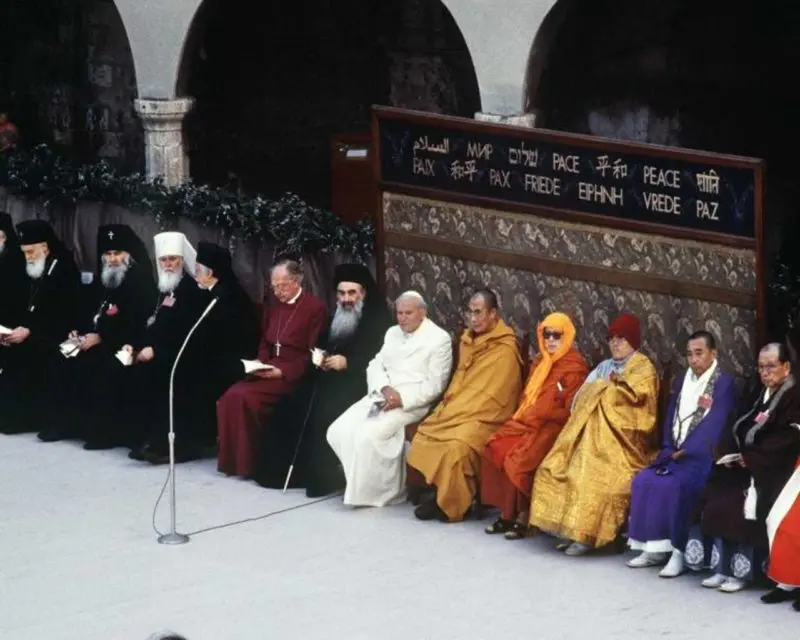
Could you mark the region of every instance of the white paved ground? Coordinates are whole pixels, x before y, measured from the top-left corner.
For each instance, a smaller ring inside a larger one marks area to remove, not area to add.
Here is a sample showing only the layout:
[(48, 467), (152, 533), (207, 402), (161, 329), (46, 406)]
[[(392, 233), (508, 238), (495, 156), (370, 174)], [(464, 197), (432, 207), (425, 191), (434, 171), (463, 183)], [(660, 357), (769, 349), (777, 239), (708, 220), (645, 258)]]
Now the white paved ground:
[[(447, 525), (414, 521), (409, 505), (381, 510), (349, 510), (336, 498), (257, 521), (197, 534), (187, 546), (160, 546), (151, 528), (151, 511), (167, 470), (129, 461), (122, 450), (87, 453), (74, 443), (41, 444), (32, 436), (0, 436), (0, 636), (1, 640), (144, 640), (151, 632), (168, 627), (194, 640), (327, 639), (447, 639), (451, 638), (549, 640), (628, 638), (785, 640), (800, 638), (800, 615), (786, 605), (762, 606), (754, 592), (727, 595), (702, 589), (694, 576), (669, 581), (657, 578), (654, 570), (628, 570), (619, 556), (568, 558), (556, 553), (547, 539), (510, 542), (483, 534), (481, 522)], [(306, 503), (303, 493), (263, 490), (252, 483), (220, 477), (209, 460), (178, 467), (179, 530), (190, 532)], [(158, 518), (160, 526), (168, 526), (166, 503)]]

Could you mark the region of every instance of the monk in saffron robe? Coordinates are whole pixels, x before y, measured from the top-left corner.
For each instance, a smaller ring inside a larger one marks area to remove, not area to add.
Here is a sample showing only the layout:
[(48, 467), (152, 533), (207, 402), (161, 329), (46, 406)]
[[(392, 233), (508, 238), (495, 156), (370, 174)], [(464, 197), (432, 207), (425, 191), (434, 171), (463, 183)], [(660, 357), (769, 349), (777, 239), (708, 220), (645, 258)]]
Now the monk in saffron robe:
[(246, 379), (236, 383), (227, 390), (217, 402), (217, 417), (219, 441), (218, 469), (224, 474), (252, 478), (255, 472), (256, 460), (269, 416), (279, 400), (297, 388), (310, 367), (311, 350), (315, 347), (326, 320), (326, 311), (323, 303), (301, 287), (302, 273), (298, 264), (290, 259), (278, 263), (273, 269), (270, 277), (275, 300), (264, 311), (263, 335), (258, 352), (258, 360), (270, 368), (252, 372)]
[(658, 376), (651, 361), (638, 351), (640, 344), (639, 320), (631, 314), (622, 314), (609, 325), (608, 338), (612, 358), (604, 361), (590, 374), (574, 401), (571, 416), (550, 452), (540, 466), (534, 478), (530, 525), (561, 538), (557, 547), (571, 556), (583, 555), (593, 548), (599, 548), (614, 541), (626, 519), (630, 500), (631, 484), (634, 475), (650, 463), (656, 452), (656, 427)]
[[(795, 470), (776, 500), (768, 516), (766, 523), (770, 546), (770, 553), (768, 577), (776, 583), (776, 587), (761, 597), (762, 602), (769, 604), (792, 600), (794, 610), (800, 612), (800, 457), (798, 460)], [(800, 425), (792, 425), (799, 429)]]
[(422, 520), (457, 521), (463, 519), (473, 502), (480, 474), (482, 449), (490, 435), (512, 415), (517, 404), (522, 384), (522, 362), (515, 334), (498, 316), (497, 299), (493, 292), (485, 290), (476, 293), (470, 301), (468, 314), (472, 328), (465, 330), (460, 339), (458, 366), (443, 399), (434, 411), (420, 426), (412, 441), (408, 457), (408, 464), (420, 471), (428, 484), (435, 487), (435, 494), (416, 508), (415, 515)]
[(714, 454), (735, 407), (736, 393), (733, 378), (722, 371), (718, 363), (715, 338), (705, 330), (690, 335), (687, 345), (688, 372), (677, 378), (665, 420), (662, 449), (654, 462), (635, 477), (633, 482), (628, 534), (628, 545), (641, 553), (626, 564), (632, 568), (643, 568), (667, 564), (658, 575), (664, 578), (678, 577), (684, 570), (683, 552), (687, 543), (691, 516), (715, 462)]
[(763, 561), (767, 558), (769, 546), (766, 519), (779, 494), (793, 473), (800, 450), (800, 431), (792, 425), (800, 423), (800, 390), (792, 373), (788, 350), (784, 344), (772, 343), (762, 348), (758, 358), (758, 369), (763, 387), (758, 389), (755, 400), (748, 410), (735, 421), (719, 451), (720, 456), (705, 488), (699, 508), (701, 522), (692, 527), (685, 552), (686, 565), (697, 572), (709, 567), (714, 574), (701, 582), (702, 586), (718, 590), (723, 593), (734, 593), (742, 590), (763, 576)]
[(575, 328), (569, 317), (561, 313), (551, 313), (539, 324), (537, 330), (539, 352), (532, 364), (532, 369), (519, 406), (511, 419), (489, 438), (484, 449), (481, 467), (481, 502), (501, 508), (501, 516), (485, 530), (487, 534), (505, 533), (506, 539), (521, 539), (527, 531), (533, 479), (536, 470), (555, 442), (569, 416), (573, 398), (588, 374), (588, 368), (583, 356), (574, 348)]

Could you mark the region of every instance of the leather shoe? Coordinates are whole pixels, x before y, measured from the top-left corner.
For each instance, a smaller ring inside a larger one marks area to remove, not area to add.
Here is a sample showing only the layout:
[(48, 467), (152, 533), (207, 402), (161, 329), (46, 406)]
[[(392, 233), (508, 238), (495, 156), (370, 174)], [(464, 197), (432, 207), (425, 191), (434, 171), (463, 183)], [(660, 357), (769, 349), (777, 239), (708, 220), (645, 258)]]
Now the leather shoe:
[(761, 596), (762, 603), (769, 604), (773, 604), (780, 603), (792, 600), (797, 600), (800, 595), (800, 590), (785, 590), (778, 587), (775, 587)]
[(448, 517), (441, 509), (434, 498), (424, 502), (415, 509), (414, 514), (417, 519), (425, 521), (428, 520), (438, 520), (444, 522), (448, 522)]

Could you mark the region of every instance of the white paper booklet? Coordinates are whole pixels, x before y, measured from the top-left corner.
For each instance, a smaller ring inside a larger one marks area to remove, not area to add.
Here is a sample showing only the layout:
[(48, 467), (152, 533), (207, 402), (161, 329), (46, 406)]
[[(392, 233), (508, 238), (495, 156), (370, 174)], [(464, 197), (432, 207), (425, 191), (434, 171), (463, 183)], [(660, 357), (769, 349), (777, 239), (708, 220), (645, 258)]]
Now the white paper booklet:
[(69, 339), (62, 343), (61, 342), (60, 348), (62, 355), (67, 358), (76, 357), (80, 352), (80, 340), (76, 338), (74, 339)]
[(5, 335), (10, 335), (12, 332), (12, 330), (2, 325), (0, 325), (0, 336)]
[(742, 453), (733, 453), (722, 456), (716, 463), (718, 465), (724, 465), (736, 463), (743, 460)]
[(258, 371), (275, 369), (275, 367), (271, 365), (263, 363), (258, 360), (246, 360), (242, 359), (241, 361), (244, 366), (245, 374), (249, 374)]

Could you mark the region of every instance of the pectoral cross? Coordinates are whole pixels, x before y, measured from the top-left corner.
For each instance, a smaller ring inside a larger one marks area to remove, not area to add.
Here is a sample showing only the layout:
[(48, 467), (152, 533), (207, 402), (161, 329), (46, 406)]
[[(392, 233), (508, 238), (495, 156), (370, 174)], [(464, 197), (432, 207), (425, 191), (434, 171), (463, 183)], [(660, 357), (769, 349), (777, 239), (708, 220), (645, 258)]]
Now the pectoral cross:
[(279, 340), (275, 345), (276, 357), (280, 357), (281, 344)]

